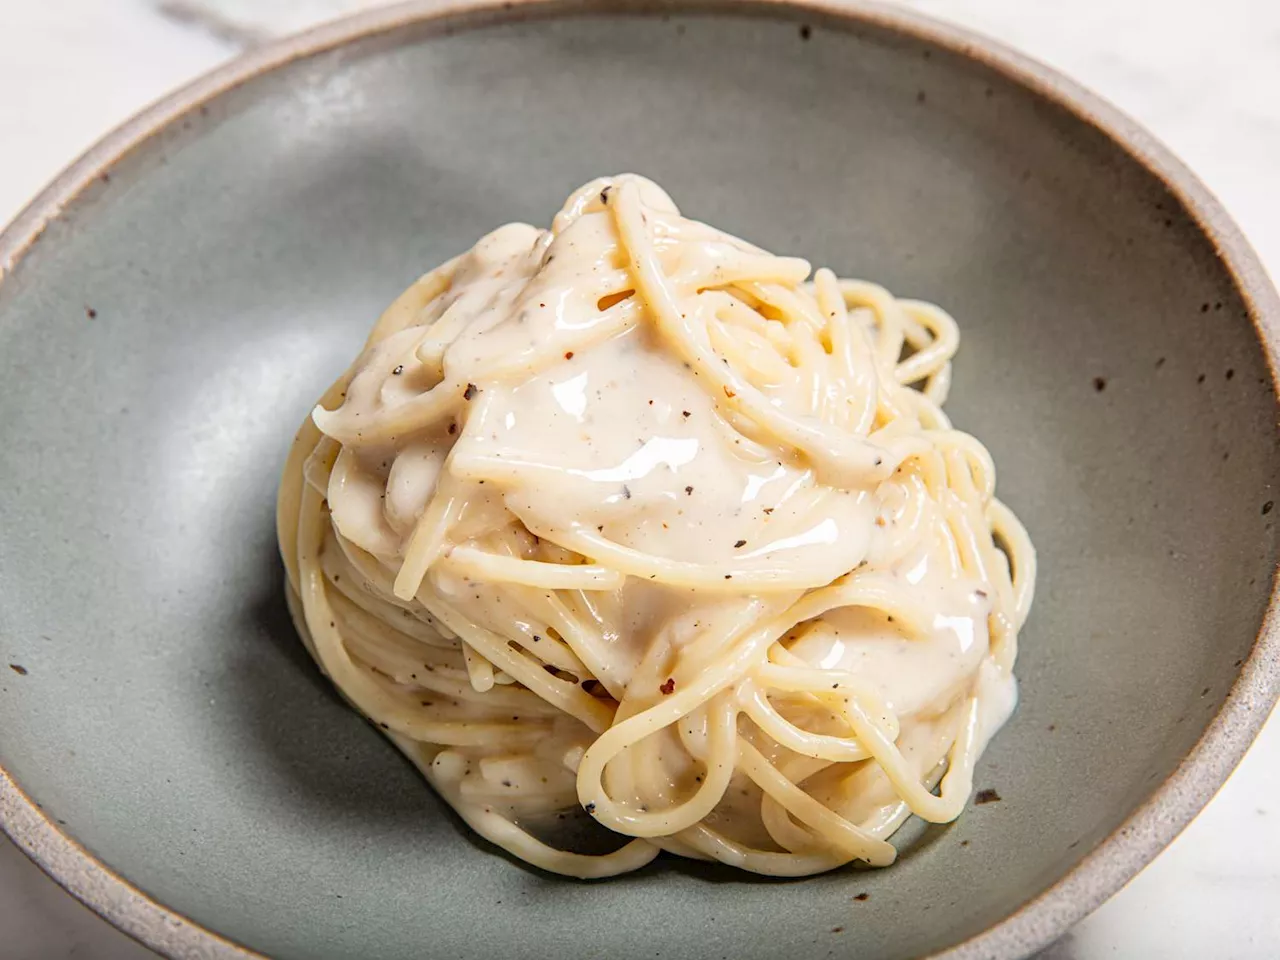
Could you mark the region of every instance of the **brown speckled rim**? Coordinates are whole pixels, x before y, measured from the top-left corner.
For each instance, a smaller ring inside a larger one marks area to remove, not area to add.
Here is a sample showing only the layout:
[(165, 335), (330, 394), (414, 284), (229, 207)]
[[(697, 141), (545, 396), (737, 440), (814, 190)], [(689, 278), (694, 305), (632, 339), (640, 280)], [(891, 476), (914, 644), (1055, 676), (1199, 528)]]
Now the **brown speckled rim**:
[[(357, 15), (258, 48), (157, 102), (100, 141), (57, 178), (0, 235), (0, 284), (51, 223), (119, 160), (216, 97), (290, 63), (379, 34), (391, 34), (415, 25), (440, 33), (499, 22), (579, 14), (653, 13), (764, 16), (802, 22), (808, 17), (831, 28), (868, 25), (977, 61), (1097, 129), (1166, 185), (1211, 242), (1249, 312), (1273, 375), (1280, 369), (1280, 299), (1255, 253), (1224, 209), (1198, 179), (1147, 131), (1102, 99), (1050, 68), (985, 37), (908, 11), (863, 0), (465, 0), (416, 0)], [(1054, 940), (1133, 877), (1163, 849), (1211, 799), (1247, 750), (1280, 694), (1280, 600), (1276, 587), (1251, 653), (1217, 715), (1175, 772), (1118, 828), (1051, 887), (987, 930), (934, 956), (933, 960), (969, 960), (1024, 957)], [(0, 766), (0, 825), (19, 847), (64, 888), (118, 928), (164, 956), (249, 960), (262, 955), (205, 929), (161, 905), (114, 872), (58, 828)]]

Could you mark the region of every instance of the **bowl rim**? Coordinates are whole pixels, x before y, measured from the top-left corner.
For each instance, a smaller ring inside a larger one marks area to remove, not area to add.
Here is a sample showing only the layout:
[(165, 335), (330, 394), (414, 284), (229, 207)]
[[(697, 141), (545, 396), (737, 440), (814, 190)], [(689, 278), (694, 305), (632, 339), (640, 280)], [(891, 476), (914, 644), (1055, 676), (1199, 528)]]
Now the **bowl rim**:
[[(63, 171), (0, 233), (0, 285), (52, 224), (93, 182), (108, 179), (111, 166), (221, 95), (290, 64), (379, 35), (391, 36), (416, 26), (434, 27), (437, 33), (498, 23), (569, 16), (653, 13), (744, 16), (873, 28), (977, 62), (1094, 128), (1162, 182), (1213, 247), (1243, 300), (1268, 364), (1273, 395), (1280, 386), (1280, 297), (1255, 252), (1219, 201), (1183, 163), (1151, 133), (1107, 101), (1056, 70), (991, 38), (904, 8), (869, 0), (411, 0), (352, 15), (267, 43), (237, 57), (149, 105), (101, 139)], [(1242, 758), (1280, 696), (1280, 589), (1274, 577), (1269, 602), (1251, 652), (1217, 713), (1177, 768), (1115, 829), (1056, 882), (998, 922), (958, 944), (929, 955), (934, 960), (1023, 957), (1053, 941), (1119, 889), (1161, 852), (1212, 798)], [(58, 884), (114, 926), (163, 956), (201, 956), (228, 960), (265, 960), (262, 954), (207, 929), (164, 906), (119, 875), (59, 827), (0, 764), (0, 828)]]

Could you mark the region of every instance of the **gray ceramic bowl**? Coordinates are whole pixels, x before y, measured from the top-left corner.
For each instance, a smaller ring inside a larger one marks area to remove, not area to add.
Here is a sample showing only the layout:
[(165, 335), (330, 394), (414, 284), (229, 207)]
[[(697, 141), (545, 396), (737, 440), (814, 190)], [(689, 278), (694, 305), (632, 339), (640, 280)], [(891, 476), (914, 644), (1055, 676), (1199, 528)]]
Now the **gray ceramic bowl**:
[[(0, 818), (12, 837), (73, 893), (139, 939), (171, 956), (408, 957), (1016, 957), (1047, 943), (1137, 872), (1206, 802), (1242, 754), (1278, 692), (1277, 637), (1271, 598), (1277, 547), (1271, 484), (1280, 473), (1273, 380), (1280, 307), (1253, 254), (1206, 190), (1143, 131), (1061, 77), (987, 41), (912, 16), (866, 5), (615, 3), (462, 3), (381, 11), (261, 50), (166, 100), (93, 148), (0, 237), (0, 665), (0, 772)], [(773, 247), (948, 305), (964, 329), (952, 410), (992, 448), (1005, 497), (1026, 521), (1042, 553), (1042, 583), (1019, 663), (1024, 702), (983, 763), (977, 783), (1001, 794), (948, 828), (906, 829), (898, 866), (780, 883), (669, 861), (607, 884), (584, 885), (524, 870), (469, 835), (395, 752), (326, 688), (295, 638), (284, 608), (272, 525), (273, 493), (289, 436), (319, 391), (347, 362), (379, 309), (415, 276), (505, 219), (545, 221), (569, 189), (596, 174), (628, 168), (658, 178), (691, 213)]]

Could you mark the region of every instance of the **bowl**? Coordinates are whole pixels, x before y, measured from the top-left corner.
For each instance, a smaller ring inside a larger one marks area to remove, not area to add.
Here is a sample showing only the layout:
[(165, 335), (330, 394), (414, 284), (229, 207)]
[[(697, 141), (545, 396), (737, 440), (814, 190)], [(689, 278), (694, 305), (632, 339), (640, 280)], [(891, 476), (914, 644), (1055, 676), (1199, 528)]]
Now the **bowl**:
[[(862, 3), (462, 2), (394, 6), (263, 48), (148, 109), (69, 168), (0, 238), (0, 661), (0, 819), (14, 840), (75, 895), (148, 946), (174, 957), (773, 957), (1021, 957), (1051, 941), (1148, 863), (1215, 792), (1264, 720), (1280, 685), (1272, 576), (1277, 558), (1273, 481), (1280, 473), (1275, 385), (1278, 297), (1239, 232), (1197, 180), (1137, 126), (1057, 74), (991, 42), (911, 14)], [(341, 703), (312, 666), (286, 615), (272, 523), (274, 491), (291, 434), (319, 392), (354, 354), (374, 316), (410, 280), (504, 220), (544, 223), (573, 185), (626, 168), (657, 178), (689, 213), (765, 245), (943, 304), (959, 318), (963, 335), (950, 411), (992, 449), (1003, 495), (1028, 525), (1042, 556), (1039, 600), (1021, 640), (1022, 706), (981, 763), (975, 785), (999, 795), (945, 828), (911, 824), (895, 839), (903, 857), (887, 871), (848, 869), (799, 882), (770, 882), (709, 866), (661, 860), (636, 875), (590, 885), (525, 870), (471, 835), (384, 740)]]

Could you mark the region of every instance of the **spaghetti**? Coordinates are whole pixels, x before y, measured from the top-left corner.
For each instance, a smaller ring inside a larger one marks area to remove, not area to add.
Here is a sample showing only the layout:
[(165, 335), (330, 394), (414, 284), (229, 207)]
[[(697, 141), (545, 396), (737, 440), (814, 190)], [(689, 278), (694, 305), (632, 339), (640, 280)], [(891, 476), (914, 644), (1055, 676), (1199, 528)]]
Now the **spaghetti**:
[[(682, 215), (655, 183), (627, 175), (594, 181), (572, 195), (548, 231), (508, 224), (416, 282), (380, 318), (355, 364), (330, 388), (294, 440), (279, 495), (278, 525), (291, 611), (310, 652), (344, 697), (384, 731), (476, 832), (537, 867), (582, 878), (638, 869), (662, 850), (778, 876), (807, 875), (855, 861), (887, 866), (896, 854), (888, 839), (911, 813), (938, 823), (957, 817), (970, 796), (975, 760), (1014, 707), (1017, 634), (1032, 603), (1036, 555), (1021, 525), (996, 498), (989, 453), (942, 413), (959, 333), (946, 312), (861, 282), (766, 252)], [(565, 835), (584, 813), (620, 838), (605, 853), (571, 845)]]

